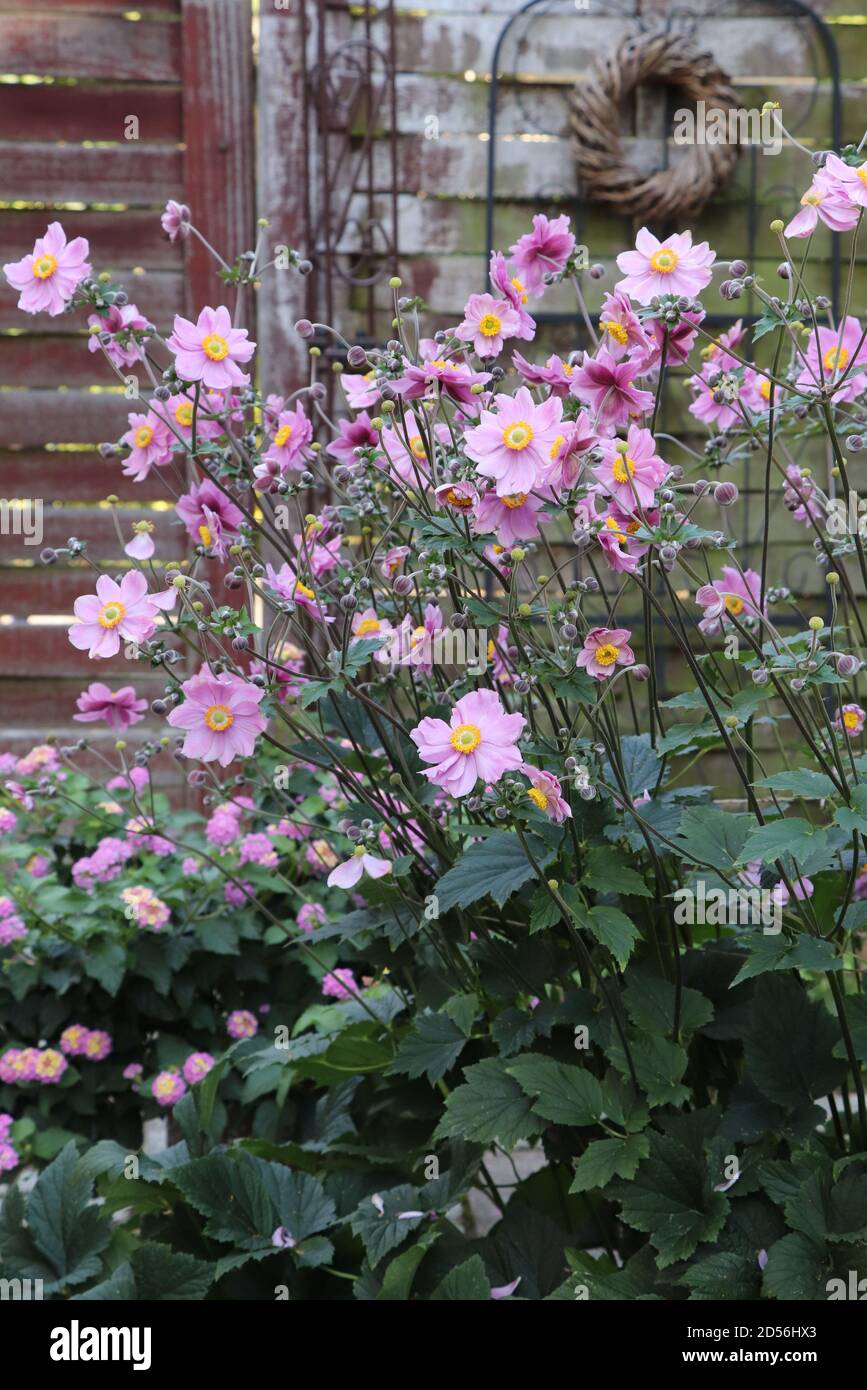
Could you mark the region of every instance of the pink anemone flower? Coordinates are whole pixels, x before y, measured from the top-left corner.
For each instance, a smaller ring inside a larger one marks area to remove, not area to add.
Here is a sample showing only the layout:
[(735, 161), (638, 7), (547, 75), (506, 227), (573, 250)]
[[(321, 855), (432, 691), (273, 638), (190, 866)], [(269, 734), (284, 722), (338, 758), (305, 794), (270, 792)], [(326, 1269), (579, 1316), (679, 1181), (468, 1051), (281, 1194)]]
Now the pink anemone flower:
[(108, 686), (100, 682), (93, 682), (78, 697), (76, 702), (79, 713), (72, 716), (74, 720), (80, 722), (104, 721), (111, 728), (122, 730), (142, 720), (148, 707), (147, 699), (137, 699), (134, 687), (129, 685), (112, 692)]
[(465, 433), (465, 452), (477, 465), (477, 470), (481, 475), (496, 479), (496, 493), (501, 497), (529, 491), (543, 482), (552, 465), (551, 450), (556, 440), (563, 411), (562, 402), (553, 396), (538, 406), (526, 387), (520, 387), (513, 397), (502, 395), (497, 398), (497, 411), (487, 410), (482, 412), (478, 426)]
[(494, 534), (503, 548), (509, 548), (523, 540), (529, 540), (539, 534), (539, 526), (551, 519), (540, 512), (545, 500), (536, 494), (520, 492), (500, 497), (491, 489), (480, 501), (473, 517), (472, 528), (475, 535)]
[(85, 238), (78, 237), (67, 243), (66, 235), (61, 224), (55, 221), (50, 224), (44, 236), (36, 239), (33, 251), (17, 262), (6, 263), (3, 268), (8, 283), (19, 292), (18, 309), (30, 313), (46, 312), (52, 317), (62, 313), (73, 296), (77, 285), (91, 273), (91, 267), (87, 260), (90, 246)]
[(145, 481), (154, 466), (162, 467), (171, 461), (173, 438), (162, 416), (152, 408), (145, 413), (129, 413), (128, 418), (129, 429), (122, 437), (122, 442), (129, 447), (130, 453), (123, 463), (122, 473), (137, 482)]
[(96, 582), (96, 594), (81, 596), (74, 601), (75, 621), (68, 630), (69, 642), (79, 650), (87, 650), (90, 658), (110, 658), (119, 652), (121, 641), (145, 642), (155, 630), (160, 610), (171, 610), (177, 598), (175, 589), (149, 595), (145, 575), (134, 569), (124, 574), (119, 584), (108, 575), (101, 575)]
[(867, 715), (862, 707), (854, 703), (842, 705), (842, 710), (837, 711), (834, 722), (837, 729), (845, 733), (848, 738), (853, 739), (859, 736), (863, 729)]
[(759, 617), (760, 611), (761, 578), (752, 568), (745, 570), (743, 576), (734, 566), (722, 566), (720, 578), (709, 585), (701, 586), (696, 593), (695, 600), (704, 611), (705, 616), (698, 624), (700, 630), (708, 636), (716, 633), (729, 617), (740, 619)]
[(668, 465), (655, 453), (656, 446), (654, 438), (649, 430), (633, 425), (629, 428), (627, 440), (600, 440), (598, 447), (603, 452), (603, 462), (593, 469), (593, 474), (604, 489), (624, 511), (633, 512), (638, 505), (643, 508), (652, 505), (656, 490), (669, 474)]
[(522, 763), (520, 770), (529, 779), (531, 785), (527, 795), (534, 805), (556, 824), (562, 824), (564, 820), (572, 816), (571, 806), (563, 796), (561, 783), (553, 774)]
[(489, 276), (494, 292), (499, 298), (508, 302), (518, 316), (520, 328), (514, 336), (529, 342), (535, 337), (536, 323), (525, 307), (528, 297), (528, 292), (519, 277), (510, 275), (506, 260), (501, 252), (493, 252), (490, 259)]
[(628, 629), (609, 629), (600, 627), (590, 629), (584, 638), (584, 642), (576, 660), (577, 667), (586, 669), (587, 673), (598, 680), (603, 680), (611, 676), (618, 666), (629, 666), (635, 663), (634, 653), (628, 643), (631, 634)]
[(472, 342), (476, 353), (481, 358), (494, 358), (502, 352), (505, 339), (521, 335), (521, 321), (517, 312), (508, 301), (495, 299), (491, 294), (470, 294), (464, 309), (464, 318), (454, 331), (457, 337), (464, 341)]
[(348, 889), (355, 886), (365, 874), (376, 880), (390, 873), (392, 865), (389, 861), (366, 852), (363, 846), (358, 846), (351, 857), (332, 870), (326, 880), (327, 886)]
[(597, 428), (613, 429), (651, 410), (654, 403), (653, 393), (635, 388), (632, 383), (638, 373), (636, 365), (627, 360), (618, 363), (607, 349), (600, 348), (595, 358), (585, 352), (582, 366), (573, 373), (571, 394), (594, 410)]
[(575, 239), (569, 228), (569, 217), (564, 214), (552, 219), (540, 213), (533, 217), (533, 230), (523, 235), (510, 249), (513, 261), (529, 293), (539, 295), (544, 294), (545, 284), (544, 277), (547, 272), (556, 275), (562, 273), (575, 247)]
[(175, 509), (192, 540), (208, 549), (213, 549), (222, 559), (227, 554), (227, 545), (232, 544), (238, 539), (244, 515), (231, 499), (209, 478), (199, 483), (193, 484), (189, 491), (178, 499)]
[(480, 777), (488, 784), (497, 783), (505, 773), (519, 768), (523, 760), (517, 745), (526, 721), (521, 713), (508, 713), (495, 692), (483, 688), (463, 696), (455, 705), (448, 724), (438, 718), (426, 717), (410, 733), (423, 761), (435, 765), (422, 770), (425, 776), (453, 797), (467, 796)]
[(706, 241), (693, 246), (691, 232), (675, 233), (661, 241), (643, 226), (637, 234), (635, 249), (617, 255), (617, 264), (625, 278), (617, 283), (615, 289), (628, 294), (642, 305), (648, 305), (655, 296), (667, 295), (695, 297), (711, 282), (715, 254)]
[[(867, 387), (867, 374), (853, 369), (867, 365), (867, 338), (863, 338), (860, 323), (856, 317), (849, 314), (837, 330), (822, 327), (818, 329), (818, 347), (815, 333), (811, 334), (807, 345), (805, 365), (795, 384), (800, 388), (815, 391), (830, 388), (839, 382), (844, 373), (849, 372), (842, 387), (833, 393), (836, 401), (853, 402)], [(818, 363), (821, 351), (821, 369)]]
[(169, 712), (167, 719), (170, 726), (187, 731), (182, 750), (185, 757), (217, 762), (225, 768), (235, 757), (249, 757), (253, 752), (257, 737), (266, 727), (267, 722), (258, 707), (266, 692), (227, 671), (215, 676), (206, 663), (196, 675), (181, 685), (185, 700)]
[(255, 352), (256, 343), (248, 339), (247, 329), (233, 329), (230, 311), (224, 306), (213, 308), (208, 306), (202, 309), (195, 324), (177, 314), (174, 320), (174, 331), (166, 343), (175, 356), (175, 364), (178, 375), (184, 381), (200, 381), (207, 387), (220, 391), (235, 386), (246, 386), (249, 382), (249, 375), (242, 372), (237, 363), (247, 363)]

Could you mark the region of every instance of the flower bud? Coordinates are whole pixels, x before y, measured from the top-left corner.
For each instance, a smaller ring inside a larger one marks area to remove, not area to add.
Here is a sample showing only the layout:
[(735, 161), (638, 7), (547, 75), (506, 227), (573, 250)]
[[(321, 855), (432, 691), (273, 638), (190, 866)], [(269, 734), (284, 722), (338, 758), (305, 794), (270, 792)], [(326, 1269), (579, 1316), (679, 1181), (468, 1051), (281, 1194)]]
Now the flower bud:
[(302, 318), (295, 323), (295, 332), (304, 339), (313, 338), (315, 331), (313, 323), (308, 319)]
[(784, 230), (785, 223), (780, 219), (775, 219), (770, 222), (769, 227), (772, 232), (776, 234), (781, 234)]
[(811, 631), (817, 632), (822, 630), (825, 626), (823, 618), (819, 616), (813, 616), (809, 619), (808, 626)]
[(354, 369), (359, 369), (367, 365), (367, 354), (364, 348), (359, 345), (352, 345), (347, 354), (347, 359), (348, 365)]
[(598, 280), (604, 277), (606, 272), (604, 265), (595, 262), (589, 269), (589, 277), (595, 280)]
[(842, 677), (847, 679), (855, 675), (861, 668), (862, 664), (858, 658), (851, 654), (846, 653), (840, 655), (837, 659), (837, 673)]
[(650, 676), (650, 671), (648, 666), (644, 664), (637, 664), (628, 668), (628, 673), (632, 679), (642, 683), (647, 681)]
[(715, 501), (722, 506), (732, 506), (738, 499), (739, 493), (736, 484), (730, 481), (726, 481), (717, 484), (714, 488), (713, 496)]
[(741, 259), (735, 259), (730, 263), (729, 268), (731, 274), (739, 280), (747, 273), (747, 264)]
[(394, 580), (392, 586), (394, 593), (400, 597), (405, 597), (412, 593), (414, 585), (413, 579), (410, 575), (400, 574)]

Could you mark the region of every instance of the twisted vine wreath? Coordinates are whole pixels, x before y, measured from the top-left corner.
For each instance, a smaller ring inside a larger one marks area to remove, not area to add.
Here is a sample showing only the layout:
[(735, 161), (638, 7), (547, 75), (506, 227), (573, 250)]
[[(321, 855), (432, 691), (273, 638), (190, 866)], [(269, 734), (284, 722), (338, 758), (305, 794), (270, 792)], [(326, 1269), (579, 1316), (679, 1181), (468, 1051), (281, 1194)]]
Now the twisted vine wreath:
[(738, 102), (727, 75), (717, 66), (710, 54), (697, 48), (687, 36), (658, 28), (625, 37), (611, 56), (596, 60), (587, 81), (574, 88), (569, 102), (574, 160), (588, 196), (625, 216), (654, 219), (656, 223), (694, 217), (726, 179), (738, 157), (735, 144), (696, 144), (672, 167), (644, 176), (625, 162), (619, 130), (623, 102), (635, 88), (646, 83), (671, 86), (687, 105), (703, 100), (707, 108), (733, 109)]

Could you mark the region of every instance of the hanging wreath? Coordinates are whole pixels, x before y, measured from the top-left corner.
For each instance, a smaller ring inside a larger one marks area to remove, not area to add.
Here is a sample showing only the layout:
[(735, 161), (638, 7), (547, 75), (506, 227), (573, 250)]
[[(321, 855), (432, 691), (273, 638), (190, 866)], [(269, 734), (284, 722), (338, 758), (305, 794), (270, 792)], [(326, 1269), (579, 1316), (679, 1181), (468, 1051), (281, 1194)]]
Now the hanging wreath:
[(730, 174), (739, 153), (735, 144), (693, 144), (673, 167), (659, 170), (645, 176), (625, 162), (619, 130), (624, 102), (635, 88), (648, 83), (671, 86), (688, 107), (704, 100), (707, 109), (734, 110), (739, 103), (727, 77), (709, 54), (698, 49), (687, 36), (656, 28), (625, 38), (611, 57), (596, 60), (588, 79), (573, 90), (570, 101), (572, 145), (578, 172), (589, 197), (628, 217), (652, 218), (657, 224), (693, 218)]

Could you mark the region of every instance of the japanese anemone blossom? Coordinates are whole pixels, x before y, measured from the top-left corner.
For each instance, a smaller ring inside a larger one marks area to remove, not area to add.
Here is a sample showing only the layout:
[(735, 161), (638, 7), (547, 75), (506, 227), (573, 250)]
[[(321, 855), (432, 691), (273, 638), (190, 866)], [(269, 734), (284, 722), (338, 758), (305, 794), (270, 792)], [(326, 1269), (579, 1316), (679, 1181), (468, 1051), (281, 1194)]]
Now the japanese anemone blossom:
[[(416, 491), (425, 489), (430, 481), (430, 462), (427, 451), (429, 444), (427, 432), (428, 426), (423, 417), (417, 418), (412, 411), (405, 411), (401, 430), (389, 428), (382, 431), (382, 447), (386, 455), (385, 461), (377, 460), (407, 487)], [(448, 426), (441, 424), (434, 428), (434, 438), (444, 444), (449, 442)]]
[(196, 324), (179, 315), (175, 316), (173, 333), (167, 341), (168, 348), (174, 353), (177, 374), (184, 381), (201, 381), (206, 386), (218, 390), (248, 385), (249, 375), (242, 372), (237, 364), (249, 362), (257, 345), (248, 339), (247, 329), (233, 329), (230, 311), (224, 306), (214, 308), (207, 306), (200, 311)]
[(520, 492), (500, 497), (492, 489), (479, 501), (471, 524), (475, 535), (492, 533), (503, 547), (508, 548), (523, 540), (533, 539), (539, 532), (539, 525), (551, 519), (546, 515), (538, 515), (545, 501), (537, 495)]
[(370, 415), (363, 410), (354, 421), (342, 416), (337, 422), (339, 434), (326, 447), (326, 452), (348, 466), (356, 462), (354, 452), (356, 448), (371, 449), (376, 447), (379, 441), (377, 433), (373, 428)]
[(308, 449), (313, 433), (312, 425), (304, 410), (303, 405), (299, 404), (294, 410), (284, 410), (279, 413), (277, 420), (277, 427), (269, 449), (263, 456), (265, 462), (277, 464), (281, 476), (289, 469), (303, 471), (310, 454)]
[(527, 387), (520, 387), (513, 397), (502, 395), (497, 397), (497, 411), (483, 410), (478, 426), (465, 433), (465, 452), (477, 465), (477, 470), (481, 475), (496, 479), (496, 493), (501, 497), (530, 491), (544, 480), (552, 465), (551, 450), (556, 441), (563, 410), (561, 401), (553, 396), (537, 406)]
[(562, 795), (561, 783), (553, 774), (522, 763), (520, 770), (528, 779), (531, 785), (527, 795), (534, 805), (556, 824), (560, 824), (572, 815), (571, 807)]
[[(118, 341), (116, 335), (121, 334), (129, 335), (132, 330), (143, 331), (148, 325), (148, 321), (134, 303), (121, 306), (112, 305), (101, 315), (93, 315), (88, 318), (89, 333), (88, 350), (92, 353), (103, 351), (114, 365), (121, 368), (131, 366), (142, 359), (144, 354), (141, 345), (132, 336), (128, 336), (125, 342)], [(104, 345), (100, 341), (100, 334), (112, 335), (111, 341)]]
[(569, 393), (573, 371), (573, 367), (555, 354), (549, 355), (544, 366), (540, 366), (527, 362), (519, 352), (514, 351), (512, 355), (513, 363), (529, 386), (546, 386), (553, 394), (563, 397)]
[(362, 375), (347, 373), (340, 373), (340, 383), (345, 392), (349, 406), (356, 411), (365, 407), (372, 406), (380, 399), (380, 387), (373, 369)]
[(539, 295), (544, 293), (545, 286), (544, 277), (546, 273), (561, 274), (575, 247), (575, 239), (569, 228), (569, 217), (564, 214), (553, 219), (541, 214), (533, 216), (533, 230), (523, 235), (510, 249), (513, 261), (529, 293)]
[(574, 371), (570, 393), (595, 411), (597, 427), (612, 429), (652, 409), (654, 402), (653, 393), (633, 387), (632, 383), (637, 373), (636, 365), (627, 360), (618, 363), (607, 349), (600, 348), (595, 358), (585, 352), (582, 366)]
[(478, 408), (478, 400), (470, 388), (477, 384), (485, 385), (490, 379), (490, 373), (473, 371), (469, 364), (442, 357), (436, 357), (416, 365), (404, 358), (404, 375), (390, 383), (391, 389), (405, 399), (410, 400), (426, 397), (435, 399), (438, 390), (475, 414)]
[(171, 610), (176, 600), (176, 591), (172, 589), (149, 595), (146, 577), (139, 571), (133, 570), (124, 574), (119, 584), (108, 575), (100, 575), (96, 583), (96, 594), (80, 596), (74, 602), (75, 621), (68, 630), (69, 641), (79, 650), (87, 650), (90, 658), (111, 658), (119, 651), (122, 640), (136, 642), (146, 641), (155, 630), (160, 610)]
[(464, 318), (454, 331), (457, 337), (464, 341), (472, 342), (476, 353), (481, 358), (494, 358), (502, 352), (505, 339), (522, 335), (519, 315), (507, 300), (499, 300), (487, 293), (470, 295), (464, 308)]
[(598, 627), (589, 630), (584, 639), (583, 646), (576, 659), (576, 666), (585, 668), (587, 673), (598, 680), (604, 680), (613, 674), (617, 666), (629, 666), (635, 663), (634, 653), (628, 643), (631, 634), (628, 629), (610, 629)]
[(828, 179), (835, 196), (842, 196), (857, 208), (867, 208), (867, 163), (854, 166), (847, 164), (831, 151), (829, 153), (822, 171)]
[(494, 251), (491, 256), (489, 275), (494, 292), (500, 298), (508, 302), (518, 315), (520, 327), (515, 336), (529, 342), (535, 337), (536, 323), (525, 307), (528, 295), (523, 283), (517, 276), (510, 276), (506, 260), (503, 253)]
[(280, 598), (287, 602), (299, 604), (313, 617), (327, 623), (333, 623), (335, 619), (327, 615), (318, 600), (315, 591), (300, 578), (288, 562), (284, 562), (277, 571), (270, 563), (266, 564), (265, 584)]
[(128, 418), (129, 428), (121, 440), (129, 447), (130, 453), (123, 463), (122, 473), (137, 482), (142, 482), (147, 478), (153, 466), (163, 466), (171, 461), (173, 439), (163, 418), (152, 408), (145, 413), (129, 413)]
[(784, 505), (791, 512), (793, 519), (810, 527), (812, 520), (822, 520), (825, 515), (825, 509), (821, 502), (821, 498), (807, 468), (803, 470), (795, 463), (787, 465), (783, 494)]
[(650, 430), (631, 425), (626, 440), (600, 440), (597, 447), (603, 454), (603, 462), (591, 471), (603, 488), (624, 511), (633, 512), (637, 506), (648, 507), (653, 503), (655, 491), (668, 475), (668, 465), (655, 453), (656, 445)]
[(68, 243), (62, 225), (55, 221), (50, 224), (44, 236), (36, 239), (33, 251), (17, 262), (6, 263), (3, 268), (8, 283), (19, 292), (18, 309), (30, 313), (46, 312), (52, 317), (62, 313), (71, 299), (78, 284), (92, 272), (88, 261), (89, 243), (85, 238), (77, 237)]
[(583, 469), (585, 455), (598, 443), (598, 437), (591, 427), (587, 413), (582, 409), (571, 423), (564, 426), (565, 433), (557, 436), (551, 451), (552, 467), (547, 480), (550, 486), (555, 489), (570, 489), (577, 483)]
[(834, 722), (837, 729), (845, 733), (848, 738), (853, 739), (860, 735), (867, 719), (867, 712), (857, 704), (851, 703), (842, 706), (842, 709), (837, 711)]
[(191, 219), (191, 212), (189, 207), (170, 198), (167, 202), (160, 219), (162, 228), (172, 242), (185, 238), (190, 235)]
[(620, 360), (634, 349), (644, 352), (649, 350), (651, 345), (646, 332), (632, 306), (629, 296), (619, 291), (607, 293), (601, 307), (599, 319), (599, 330), (603, 343), (615, 360)]
[(858, 221), (858, 211), (850, 202), (837, 180), (833, 179), (825, 168), (815, 173), (810, 186), (800, 199), (800, 210), (785, 227), (784, 234), (785, 238), (802, 238), (812, 235), (820, 220), (834, 232), (850, 231)]
[(688, 408), (689, 412), (704, 423), (721, 431), (744, 421), (736, 406), (736, 395), (733, 403), (725, 400), (718, 401), (715, 396), (715, 387), (710, 386), (710, 379), (719, 376), (719, 366), (710, 360), (703, 365), (701, 372), (689, 378), (687, 384), (695, 395)]
[(705, 615), (698, 625), (703, 633), (711, 635), (719, 631), (720, 621), (725, 622), (729, 616), (739, 619), (759, 617), (759, 605), (761, 590), (761, 578), (752, 568), (745, 570), (743, 576), (734, 566), (722, 566), (720, 578), (709, 585), (702, 586), (696, 591), (695, 600), (704, 611)]
[(111, 728), (122, 730), (142, 720), (148, 707), (148, 700), (136, 698), (135, 688), (129, 684), (113, 692), (102, 682), (93, 682), (78, 697), (76, 702), (79, 713), (72, 716), (75, 721), (86, 722), (105, 721)]
[(212, 549), (223, 558), (226, 553), (226, 545), (234, 543), (238, 538), (244, 514), (210, 478), (194, 485), (178, 499), (175, 509), (192, 540), (208, 549)]
[(265, 729), (267, 722), (258, 707), (266, 692), (229, 672), (214, 675), (206, 663), (197, 674), (181, 685), (185, 702), (172, 708), (167, 717), (169, 725), (187, 731), (182, 750), (185, 757), (217, 762), (225, 768), (235, 757), (248, 757), (253, 753), (257, 735)]
[[(796, 382), (797, 387), (814, 391), (831, 388), (848, 371), (844, 385), (834, 393), (835, 400), (850, 402), (855, 400), (867, 386), (867, 375), (853, 369), (867, 364), (867, 339), (862, 340), (862, 330), (858, 319), (850, 314), (837, 329), (818, 327), (818, 348), (815, 333), (811, 334), (807, 345), (805, 365)], [(821, 351), (821, 370), (818, 362)]]
[(331, 871), (326, 881), (328, 886), (348, 889), (356, 885), (365, 874), (375, 879), (381, 878), (391, 872), (391, 862), (368, 853), (363, 846), (358, 846), (351, 857)]
[(648, 305), (655, 296), (666, 295), (695, 297), (711, 282), (715, 254), (706, 241), (693, 246), (691, 232), (674, 233), (661, 242), (645, 226), (637, 232), (635, 249), (617, 255), (617, 264), (625, 278), (617, 283), (614, 289), (626, 293), (643, 305)]
[(426, 777), (454, 797), (466, 796), (480, 779), (489, 784), (498, 782), (505, 772), (519, 769), (523, 760), (517, 745), (526, 721), (521, 713), (507, 713), (495, 691), (480, 689), (463, 696), (455, 705), (448, 724), (438, 718), (426, 717), (410, 733), (423, 761), (435, 765), (422, 770)]

